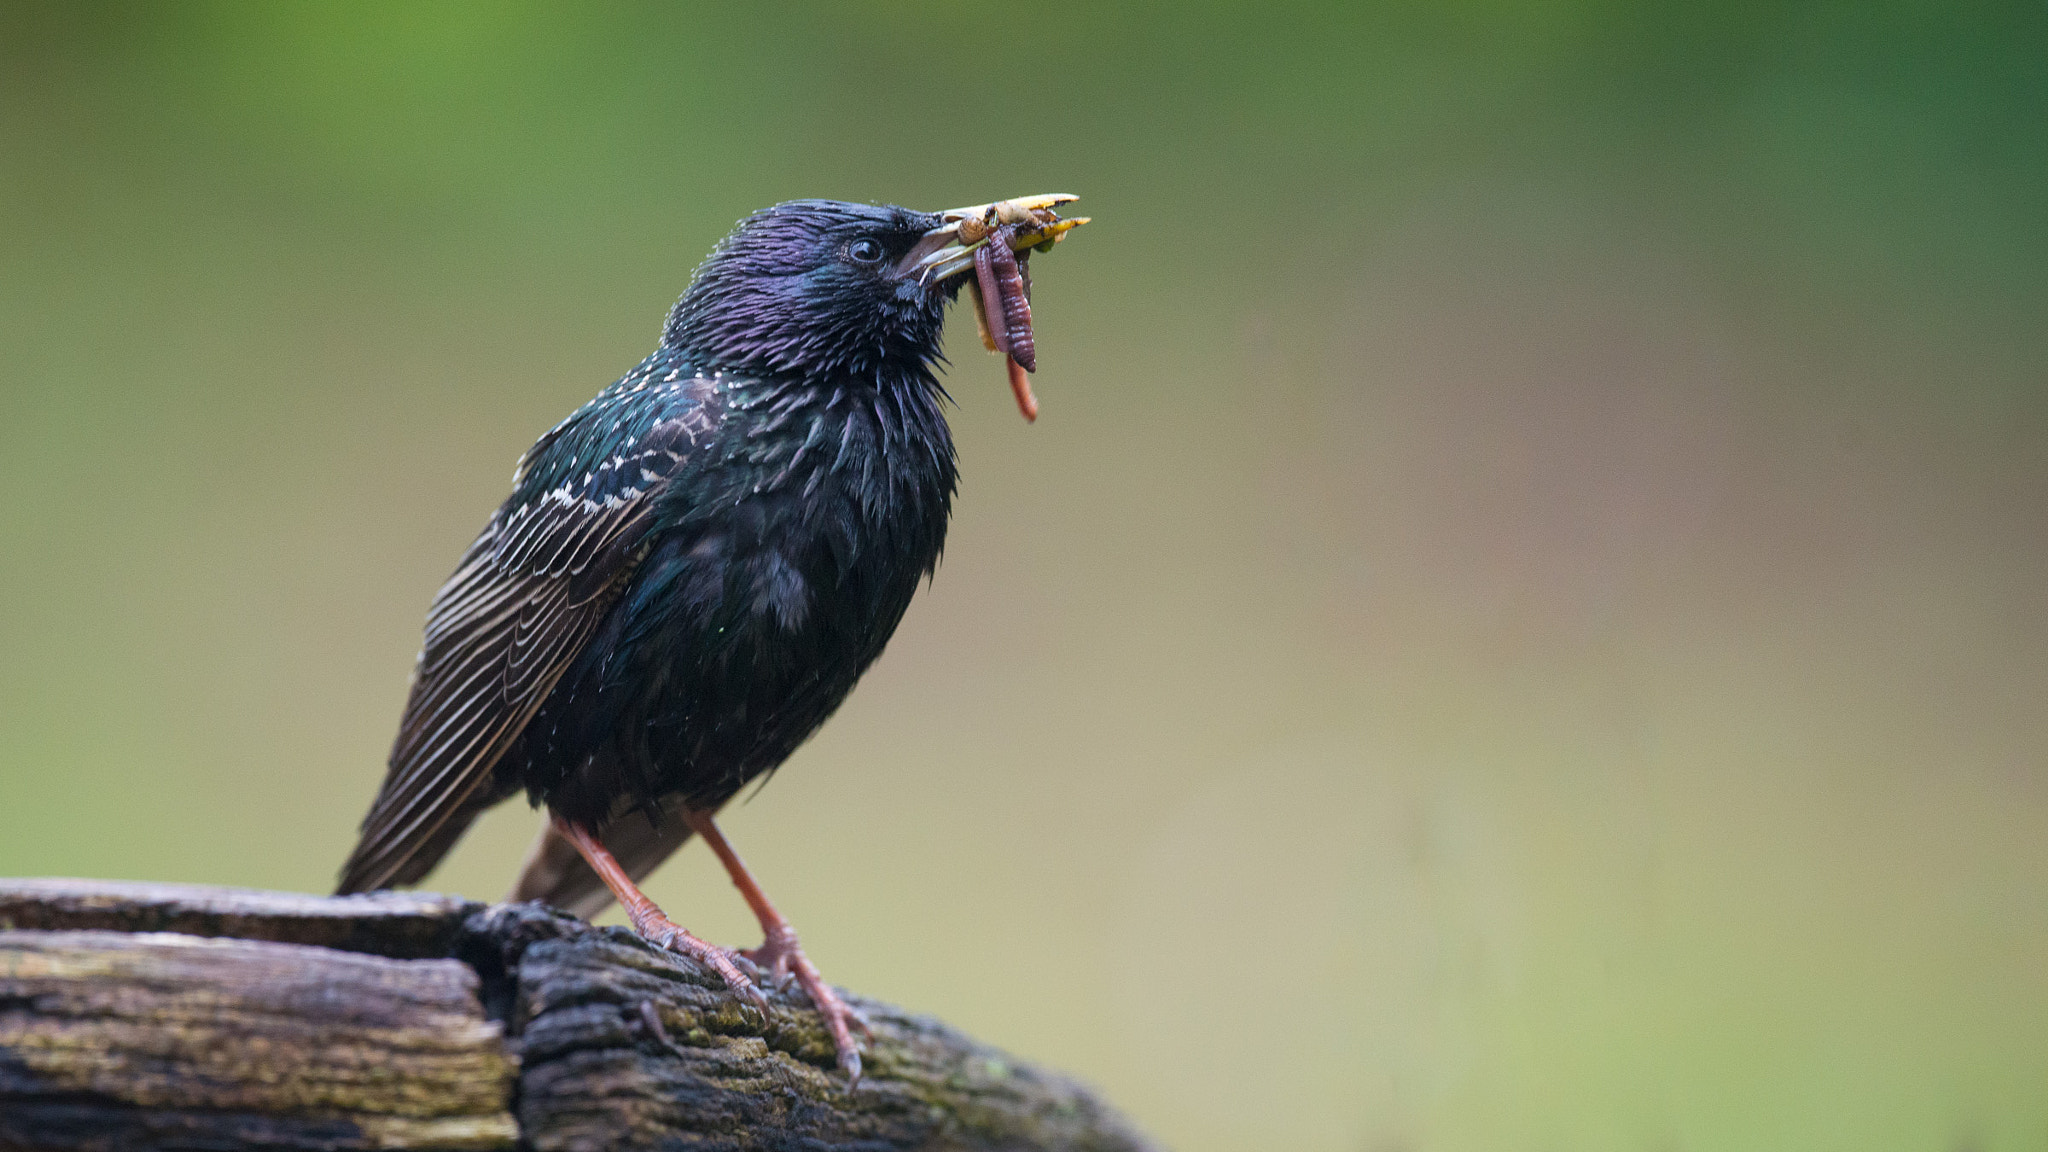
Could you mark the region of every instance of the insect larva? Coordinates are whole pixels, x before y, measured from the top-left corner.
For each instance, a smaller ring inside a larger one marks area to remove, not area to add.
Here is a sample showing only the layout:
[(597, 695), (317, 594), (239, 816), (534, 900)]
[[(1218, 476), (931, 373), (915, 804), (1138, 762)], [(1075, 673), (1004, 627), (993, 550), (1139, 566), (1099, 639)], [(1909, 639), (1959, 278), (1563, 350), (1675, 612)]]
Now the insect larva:
[(1000, 351), (988, 319), (988, 311), (984, 294), (977, 279), (968, 280), (968, 286), (973, 302), (973, 309), (978, 336), (987, 351), (993, 353)]
[(982, 307), (986, 333), (993, 341), (993, 350), (1007, 355), (1010, 351), (1009, 328), (1007, 321), (1007, 310), (1002, 303), (1002, 285), (994, 260), (994, 253), (999, 248), (1008, 253), (1007, 238), (999, 231), (987, 240), (974, 254), (978, 301)]

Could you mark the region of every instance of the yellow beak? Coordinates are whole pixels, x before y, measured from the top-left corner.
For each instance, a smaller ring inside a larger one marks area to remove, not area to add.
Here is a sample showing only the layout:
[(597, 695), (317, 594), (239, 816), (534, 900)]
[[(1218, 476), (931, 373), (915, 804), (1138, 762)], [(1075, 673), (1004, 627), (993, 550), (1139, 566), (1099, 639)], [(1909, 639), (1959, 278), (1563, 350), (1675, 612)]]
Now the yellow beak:
[(1004, 225), (1014, 226), (1008, 235), (1012, 249), (1018, 251), (1058, 242), (1068, 231), (1090, 221), (1088, 217), (1061, 219), (1053, 209), (1079, 197), (1069, 194), (1041, 194), (938, 212), (944, 222), (926, 233), (898, 265), (898, 273), (931, 284), (972, 269), (975, 251), (988, 242), (988, 237)]

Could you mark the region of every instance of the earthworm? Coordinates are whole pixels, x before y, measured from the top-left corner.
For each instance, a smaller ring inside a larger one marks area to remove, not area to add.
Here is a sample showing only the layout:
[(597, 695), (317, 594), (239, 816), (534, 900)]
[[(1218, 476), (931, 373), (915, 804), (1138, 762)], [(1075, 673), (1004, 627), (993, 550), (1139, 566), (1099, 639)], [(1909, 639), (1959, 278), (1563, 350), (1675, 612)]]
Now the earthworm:
[(1037, 405), (1025, 373), (1035, 371), (1035, 344), (1029, 304), (1029, 276), (1025, 261), (1020, 261), (1011, 246), (1017, 224), (1005, 223), (988, 233), (984, 244), (975, 251), (976, 292), (980, 324), (985, 342), (1004, 355), (1007, 373), (1018, 407), (1027, 420), (1036, 419)]
[(1028, 295), (1028, 281), (1023, 270), (1025, 263), (1004, 243), (992, 259), (1002, 291), (1002, 301), (1008, 342), (1011, 356), (1028, 371), (1035, 372), (1035, 339)]

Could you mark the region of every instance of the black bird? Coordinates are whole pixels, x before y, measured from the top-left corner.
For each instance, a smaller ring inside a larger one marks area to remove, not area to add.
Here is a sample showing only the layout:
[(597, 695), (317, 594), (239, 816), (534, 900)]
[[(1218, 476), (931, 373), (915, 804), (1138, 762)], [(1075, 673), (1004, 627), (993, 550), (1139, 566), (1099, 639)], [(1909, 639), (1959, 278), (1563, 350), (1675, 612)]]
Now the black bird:
[(957, 472), (935, 367), (945, 307), (977, 268), (1043, 250), (1084, 219), (1060, 220), (1051, 209), (1071, 196), (1039, 196), (938, 213), (825, 201), (787, 202), (749, 216), (708, 255), (668, 318), (658, 350), (547, 433), (519, 460), (511, 492), (435, 598), (388, 772), (340, 878), (339, 894), (418, 882), (484, 809), (522, 790), (551, 815), (512, 894), (592, 915), (616, 897), (641, 936), (710, 965), (742, 996), (764, 1000), (727, 951), (702, 942), (669, 919), (634, 885), (695, 832), (712, 847), (762, 924), (764, 944), (742, 955), (778, 980), (794, 975), (824, 1017), (850, 1079), (858, 1080), (857, 1016), (829, 988), (712, 820), (746, 783), (773, 770), (827, 719), (878, 655), (941, 552)]

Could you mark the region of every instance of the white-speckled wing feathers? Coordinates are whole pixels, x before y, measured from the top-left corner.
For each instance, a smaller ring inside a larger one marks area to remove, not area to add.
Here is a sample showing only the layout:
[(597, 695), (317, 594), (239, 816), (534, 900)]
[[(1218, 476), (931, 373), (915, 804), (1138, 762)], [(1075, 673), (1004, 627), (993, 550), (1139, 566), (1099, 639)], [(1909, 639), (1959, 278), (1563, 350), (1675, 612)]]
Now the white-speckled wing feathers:
[(710, 381), (627, 377), (552, 430), (521, 459), (512, 497), (492, 518), (433, 601), (411, 692), (385, 781), (341, 878), (342, 893), (413, 883), (431, 869), (478, 813), (510, 792), (492, 771), (595, 631), (640, 558), (655, 498), (707, 439), (717, 420)]

